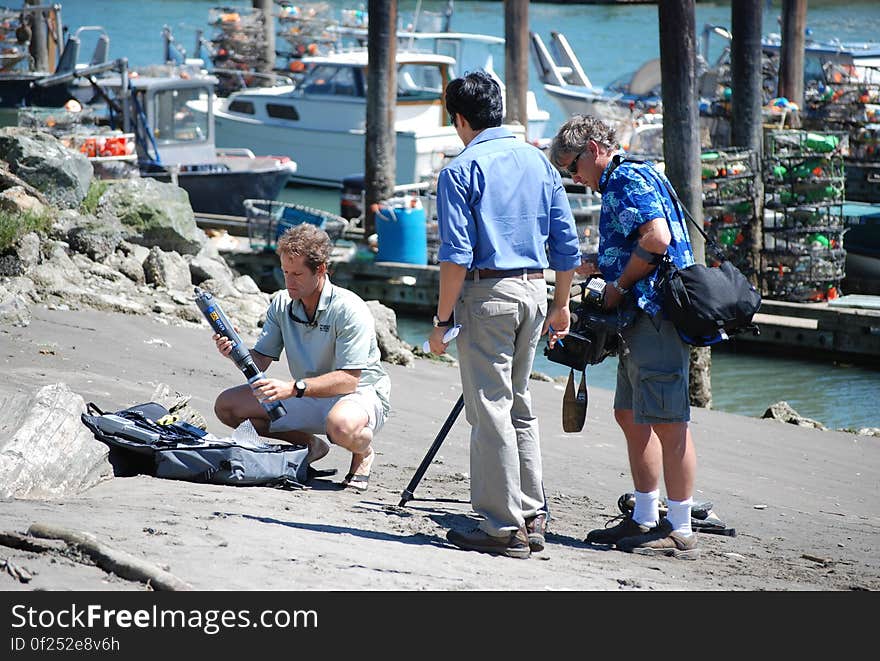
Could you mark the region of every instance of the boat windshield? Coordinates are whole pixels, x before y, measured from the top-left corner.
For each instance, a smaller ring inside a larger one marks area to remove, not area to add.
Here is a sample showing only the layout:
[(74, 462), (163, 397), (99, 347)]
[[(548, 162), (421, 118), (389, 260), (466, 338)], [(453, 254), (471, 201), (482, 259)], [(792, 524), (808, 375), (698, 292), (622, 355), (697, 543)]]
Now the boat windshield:
[(397, 100), (414, 101), (432, 101), (441, 99), (443, 90), (443, 71), (439, 66), (432, 64), (409, 63), (400, 66), (397, 73)]
[(315, 66), (305, 77), (299, 87), (304, 94), (315, 94), (339, 96), (358, 97), (364, 96), (363, 90), (358, 83), (358, 77), (354, 67), (325, 64)]
[(200, 95), (205, 95), (209, 98), (209, 88), (203, 88), (171, 89), (158, 91), (154, 94), (152, 99), (154, 123), (153, 130), (155, 139), (160, 143), (183, 142), (202, 142), (208, 139), (209, 132), (207, 114), (195, 113), (187, 106), (187, 102), (199, 99)]

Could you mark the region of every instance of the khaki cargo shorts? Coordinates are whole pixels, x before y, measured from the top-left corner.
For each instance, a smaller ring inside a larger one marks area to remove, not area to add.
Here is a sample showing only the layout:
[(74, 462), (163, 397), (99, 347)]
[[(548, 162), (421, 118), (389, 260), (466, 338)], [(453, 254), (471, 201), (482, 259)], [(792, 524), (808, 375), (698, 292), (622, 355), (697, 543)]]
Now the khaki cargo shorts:
[(672, 322), (663, 319), (658, 330), (648, 315), (640, 312), (634, 325), (623, 333), (623, 343), (619, 357), (614, 405), (615, 410), (633, 409), (634, 422), (641, 424), (654, 424), (688, 422), (690, 418), (689, 391), (689, 351), (687, 346), (680, 338)]

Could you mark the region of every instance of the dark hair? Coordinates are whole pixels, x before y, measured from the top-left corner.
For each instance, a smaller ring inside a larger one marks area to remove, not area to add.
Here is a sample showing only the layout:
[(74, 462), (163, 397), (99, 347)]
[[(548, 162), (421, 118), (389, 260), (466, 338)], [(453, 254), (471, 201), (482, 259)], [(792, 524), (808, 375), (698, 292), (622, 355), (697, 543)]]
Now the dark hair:
[(503, 118), (503, 102), (500, 85), (490, 74), (482, 70), (471, 72), (450, 82), (447, 86), (445, 94), (445, 104), (448, 114), (452, 116), (457, 113), (462, 115), (474, 130), (481, 130), (487, 128), (500, 126)]

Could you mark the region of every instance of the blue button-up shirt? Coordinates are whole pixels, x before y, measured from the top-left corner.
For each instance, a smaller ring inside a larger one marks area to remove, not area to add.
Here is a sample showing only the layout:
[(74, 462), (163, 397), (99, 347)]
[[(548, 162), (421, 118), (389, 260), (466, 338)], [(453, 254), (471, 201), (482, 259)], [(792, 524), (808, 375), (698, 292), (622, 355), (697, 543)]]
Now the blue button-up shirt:
[(470, 269), (552, 269), (558, 271), (572, 270), (580, 265), (578, 237), (569, 203), (559, 174), (539, 149), (518, 139), (506, 129), (494, 126), (479, 133), (455, 160), (442, 169), (438, 179), (438, 221), (441, 244), (438, 253), (438, 260), (455, 263)]
[[(644, 224), (656, 218), (666, 218), (671, 232), (671, 241), (666, 251), (677, 267), (683, 268), (694, 263), (693, 253), (683, 215), (677, 208), (666, 187), (668, 179), (647, 163), (624, 161), (612, 171), (612, 163), (607, 166), (600, 181), (604, 185), (599, 225), (599, 244), (598, 265), (606, 281), (610, 282), (617, 279), (623, 272), (639, 238), (638, 230)], [(632, 287), (638, 306), (652, 317), (660, 311), (662, 299), (660, 291), (655, 288), (657, 269), (639, 281)]]

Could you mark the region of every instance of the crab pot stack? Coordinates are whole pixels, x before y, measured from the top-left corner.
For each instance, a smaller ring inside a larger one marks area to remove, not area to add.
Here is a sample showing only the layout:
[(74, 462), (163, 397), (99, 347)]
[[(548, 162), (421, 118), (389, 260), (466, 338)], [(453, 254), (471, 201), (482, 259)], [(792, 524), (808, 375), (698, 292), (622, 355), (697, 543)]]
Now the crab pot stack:
[(844, 278), (845, 254), (842, 243), (844, 224), (843, 208), (845, 180), (844, 156), (848, 147), (848, 134), (839, 132), (813, 132), (801, 130), (773, 130), (765, 133), (765, 160), (764, 167), (765, 205), (763, 229), (764, 243), (761, 253), (761, 280), (765, 295), (775, 299), (802, 302), (830, 300), (840, 295), (840, 281)]
[[(340, 23), (333, 17), (331, 6), (326, 2), (293, 4), (285, 0), (275, 0), (280, 6), (276, 15), (278, 27), (276, 34), (287, 46), (286, 52), (279, 53), (287, 58), (287, 71), (291, 74), (298, 74), (304, 69), (301, 57), (323, 54), (334, 48), (338, 38), (336, 30)], [(343, 10), (343, 27), (366, 27), (367, 15), (364, 10)]]
[(723, 150), (704, 151), (701, 155), (704, 219), (704, 228), (708, 236), (718, 245), (726, 259), (738, 267), (747, 277), (755, 272), (757, 267), (753, 262), (751, 248), (753, 242), (750, 228), (756, 216), (756, 180), (759, 170), (755, 150), (730, 148)]
[(211, 40), (212, 48), (211, 58), (215, 69), (230, 70), (223, 73), (217, 72), (218, 81), (217, 94), (224, 96), (243, 87), (249, 86), (257, 82), (250, 79), (254, 71), (258, 70), (265, 55), (265, 45), (266, 41), (264, 27), (265, 17), (260, 9), (245, 7), (214, 7), (209, 10), (209, 25), (215, 29), (215, 34)]
[(824, 80), (810, 85), (805, 91), (804, 128), (813, 129), (829, 128), (849, 134), (849, 152), (845, 159), (847, 174), (847, 197), (851, 200), (870, 202), (880, 202), (880, 68), (828, 63), (824, 71)]

